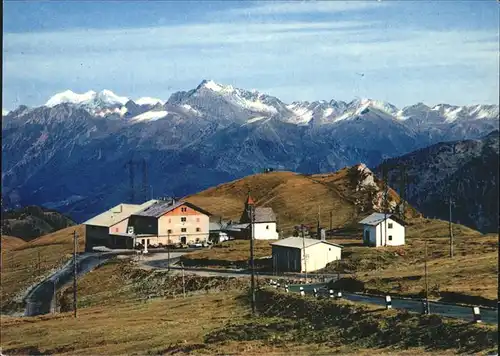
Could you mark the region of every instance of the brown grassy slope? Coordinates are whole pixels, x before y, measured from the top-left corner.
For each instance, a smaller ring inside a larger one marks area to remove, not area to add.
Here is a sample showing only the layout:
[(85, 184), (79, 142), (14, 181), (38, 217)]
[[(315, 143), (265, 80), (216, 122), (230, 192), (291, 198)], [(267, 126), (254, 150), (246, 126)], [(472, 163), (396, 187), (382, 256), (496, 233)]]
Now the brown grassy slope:
[(6, 250), (12, 250), (17, 248), (27, 243), (22, 239), (18, 237), (5, 235), (2, 235), (1, 238), (2, 248), (2, 252)]
[[(358, 205), (370, 205), (372, 199), (367, 191), (357, 190), (356, 182), (362, 179), (356, 165), (351, 167), (346, 167), (336, 172), (325, 174), (315, 174), (308, 176), (313, 180), (318, 182), (334, 190), (347, 201), (354, 203), (357, 199)], [(420, 213), (410, 205), (406, 204), (406, 219), (410, 219), (420, 215)], [(393, 201), (398, 204), (401, 203), (401, 199), (396, 191), (390, 187), (388, 188), (389, 201)], [(380, 192), (383, 190), (384, 186), (382, 181), (373, 175), (374, 181), (377, 185)], [(364, 215), (366, 215), (368, 211), (364, 210)], [(358, 212), (361, 212), (359, 208), (358, 206)]]
[(15, 295), (39, 280), (50, 271), (56, 267), (61, 265), (69, 259), (73, 250), (73, 232), (75, 228), (79, 236), (79, 251), (83, 251), (85, 242), (83, 225), (73, 227), (69, 227), (33, 240), (13, 250), (2, 251), (3, 263), (1, 274), (2, 285), (1, 292), (1, 309), (4, 310), (12, 301)]
[[(280, 294), (284, 299), (272, 300), (268, 297), (257, 305), (268, 310), (259, 317), (250, 319), (248, 304), (240, 291), (227, 291), (220, 293), (165, 300), (155, 299), (145, 302), (123, 301), (114, 305), (97, 306), (79, 309), (78, 318), (73, 318), (71, 313), (24, 318), (1, 317), (1, 338), (3, 351), (10, 355), (40, 353), (74, 355), (104, 354), (108, 355), (129, 354), (224, 354), (239, 355), (260, 354), (273, 355), (294, 354), (306, 355), (339, 353), (371, 355), (403, 354), (407, 355), (434, 354), (448, 354), (492, 349), (494, 345), (495, 328), (487, 325), (472, 325), (455, 321), (447, 321), (435, 316), (426, 317), (341, 301), (337, 302), (328, 301), (318, 302), (312, 299)], [(295, 318), (292, 313), (306, 313), (305, 317)], [(392, 329), (402, 329), (406, 332), (393, 334)], [(326, 320), (325, 326), (317, 323), (321, 320)], [(460, 339), (466, 339), (468, 343), (461, 343)]]
[(326, 270), (331, 271), (352, 272), (366, 284), (364, 288), (405, 295), (413, 295), (421, 293), (424, 286), (423, 280), (425, 255), (425, 242), (427, 238), (429, 287), (436, 291), (435, 297), (445, 297), (452, 292), (475, 297), (483, 297), (490, 300), (496, 300), (497, 295), (498, 247), (498, 235), (493, 234), (485, 235), (461, 225), (453, 224), (454, 238), (454, 259), (449, 259), (449, 252), (448, 223), (440, 220), (426, 219), (414, 219), (406, 229), (406, 245), (394, 247), (382, 247), (376, 248), (363, 246), (361, 234), (354, 235), (350, 238), (336, 238), (331, 240), (344, 246), (341, 261), (331, 264)]
[(316, 181), (310, 177), (289, 172), (274, 172), (270, 173), (253, 175), (209, 189), (184, 198), (188, 201), (216, 214), (228, 219), (239, 220), (242, 213), (247, 195), (249, 190), (257, 205), (272, 207), (278, 217), (279, 228), (289, 233), (294, 226), (303, 223), (315, 226), (318, 212), (318, 207), (321, 206), (321, 220), (324, 226), (329, 226), (330, 211), (333, 211), (333, 226), (342, 226), (351, 222), (357, 218), (356, 208), (353, 203), (340, 194), (338, 190), (333, 187)]
[[(248, 268), (248, 264), (250, 247), (250, 242), (247, 240), (234, 240), (230, 241), (226, 241), (213, 246), (211, 249), (207, 249), (191, 252), (186, 254), (181, 257), (186, 266), (193, 266), (228, 267)], [(267, 257), (272, 255), (272, 249), (270, 243), (274, 241), (254, 240), (254, 255), (256, 259)]]

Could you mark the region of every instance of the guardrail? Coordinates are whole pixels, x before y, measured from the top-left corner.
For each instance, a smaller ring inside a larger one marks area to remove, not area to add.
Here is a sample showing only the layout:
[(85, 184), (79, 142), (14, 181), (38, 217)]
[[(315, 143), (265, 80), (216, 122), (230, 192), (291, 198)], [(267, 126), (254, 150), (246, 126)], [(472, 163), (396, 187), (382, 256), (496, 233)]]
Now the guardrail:
[(448, 303), (442, 303), (434, 301), (428, 301), (424, 299), (400, 298), (401, 297), (388, 295), (382, 296), (375, 296), (370, 294), (354, 293), (346, 293), (339, 290), (335, 291), (326, 289), (326, 284), (298, 284), (292, 285), (280, 283), (278, 281), (271, 279), (269, 285), (277, 289), (283, 289), (286, 293), (291, 292), (298, 293), (302, 296), (311, 295), (317, 298), (333, 298), (338, 299), (343, 298), (355, 302), (359, 302), (384, 306), (387, 309), (401, 309), (424, 314), (436, 314), (451, 318), (471, 321), (475, 323), (481, 323), (498, 324), (498, 309), (483, 308), (478, 306), (467, 306)]

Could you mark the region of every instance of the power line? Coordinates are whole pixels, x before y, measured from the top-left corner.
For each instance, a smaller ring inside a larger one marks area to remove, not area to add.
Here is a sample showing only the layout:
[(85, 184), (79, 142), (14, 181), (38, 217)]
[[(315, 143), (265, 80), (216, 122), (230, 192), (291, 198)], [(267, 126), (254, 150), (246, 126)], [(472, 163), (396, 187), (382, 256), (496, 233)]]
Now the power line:
[(73, 264), (74, 267), (73, 272), (73, 298), (74, 316), (76, 319), (77, 315), (77, 259), (77, 233), (75, 229), (74, 231), (74, 243)]
[(450, 258), (453, 258), (454, 256), (454, 240), (452, 224), (452, 204), (454, 204), (454, 200), (453, 202), (451, 195), (451, 193), (450, 191), (449, 202), (448, 200), (449, 206), (449, 228), (450, 248)]
[[(256, 314), (255, 288), (255, 281), (254, 258), (254, 227), (255, 215), (253, 203), (248, 202), (249, 199), (247, 201), (247, 212), (250, 216), (251, 224), (250, 249), (250, 253), (251, 275), (251, 301), (252, 315)], [(250, 191), (247, 196), (250, 198)]]

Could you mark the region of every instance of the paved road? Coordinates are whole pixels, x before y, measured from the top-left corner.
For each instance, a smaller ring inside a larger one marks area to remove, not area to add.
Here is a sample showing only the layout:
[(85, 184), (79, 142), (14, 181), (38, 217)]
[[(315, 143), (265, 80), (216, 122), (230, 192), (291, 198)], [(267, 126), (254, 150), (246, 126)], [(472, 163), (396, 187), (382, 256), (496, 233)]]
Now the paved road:
[[(431, 301), (429, 304), (431, 313), (453, 318), (469, 321), (473, 321), (473, 316), (472, 307), (461, 306), (452, 304), (445, 304)], [(399, 299), (401, 298), (391, 296), (392, 302), (392, 307), (396, 309), (401, 309), (421, 313), (423, 312), (422, 302), (419, 300)], [(385, 307), (385, 298), (383, 297), (370, 296), (358, 294), (342, 292), (342, 298), (355, 302), (360, 302), (380, 305)], [(498, 311), (495, 309), (481, 309), (481, 317), (484, 323), (493, 324), (498, 324)], [(329, 292), (323, 283), (318, 283), (316, 284), (302, 285), (306, 294), (313, 294), (313, 289), (317, 288), (320, 295), (327, 296)], [(299, 292), (301, 285), (290, 285), (288, 289), (292, 292)]]
[[(56, 271), (47, 278), (32, 289), (28, 294), (25, 300), (26, 300), (25, 316), (32, 316), (50, 313), (52, 308), (54, 289), (59, 289), (68, 283), (72, 281), (73, 275), (73, 262), (71, 259), (62, 267)], [(85, 274), (105, 262), (109, 259), (117, 254), (118, 252), (112, 253), (85, 253), (77, 256), (77, 275), (80, 276)]]

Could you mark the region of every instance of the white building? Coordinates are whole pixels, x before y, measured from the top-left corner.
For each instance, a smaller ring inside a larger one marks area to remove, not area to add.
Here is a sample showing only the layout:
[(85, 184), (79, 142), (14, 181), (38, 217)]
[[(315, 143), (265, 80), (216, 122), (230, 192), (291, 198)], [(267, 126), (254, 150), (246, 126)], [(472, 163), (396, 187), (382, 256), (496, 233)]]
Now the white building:
[[(279, 239), (278, 229), (277, 231), (276, 215), (271, 207), (256, 207), (254, 202), (250, 195), (249, 195), (245, 204), (245, 209), (242, 214), (239, 225), (245, 224), (248, 227), (243, 230), (246, 238), (251, 238), (252, 230), (253, 225), (253, 237), (257, 240), (275, 240)], [(254, 212), (253, 223), (249, 211), (249, 207), (252, 207)]]
[(150, 200), (140, 205), (134, 204), (120, 204), (84, 222), (86, 240), (86, 251), (92, 251), (92, 247), (102, 246), (110, 248), (133, 248), (131, 236), (129, 229), (129, 220), (131, 215), (155, 204), (157, 200)]
[(342, 246), (323, 240), (295, 237), (290, 237), (273, 243), (272, 244), (273, 267), (276, 272), (312, 272), (324, 268), (328, 263), (341, 259)]
[(405, 227), (406, 223), (393, 214), (374, 213), (358, 222), (363, 225), (363, 241), (364, 245), (377, 247), (382, 246), (399, 246), (405, 244)]

